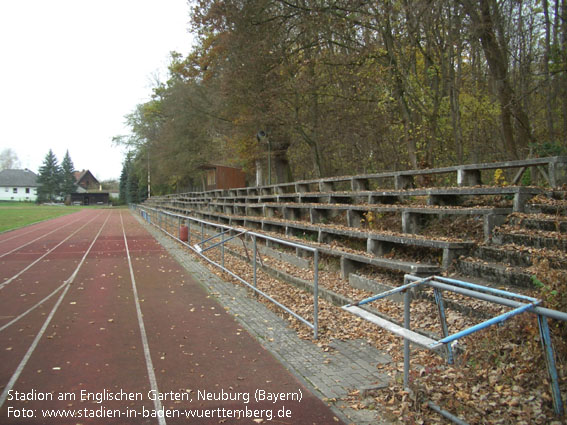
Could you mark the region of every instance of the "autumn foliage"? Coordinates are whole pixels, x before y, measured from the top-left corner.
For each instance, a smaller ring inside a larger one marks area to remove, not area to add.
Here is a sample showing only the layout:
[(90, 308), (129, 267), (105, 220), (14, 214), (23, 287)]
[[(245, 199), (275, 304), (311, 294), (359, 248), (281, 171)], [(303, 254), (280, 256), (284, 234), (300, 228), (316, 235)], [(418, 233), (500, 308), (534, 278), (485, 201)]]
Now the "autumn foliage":
[[(564, 1), (526, 1), (462, 0), (458, 2), (432, 1), (398, 1), (200, 0), (192, 4), (191, 25), (197, 41), (189, 55), (172, 54), (168, 80), (156, 84), (152, 100), (140, 106), (128, 117), (133, 136), (126, 140), (139, 155), (138, 167), (146, 164), (147, 149), (157, 194), (200, 186), (198, 164), (211, 161), (244, 167), (252, 184), (256, 167), (263, 167), (266, 179), (268, 149), (271, 153), (274, 181), (409, 168), (430, 167), (542, 155), (556, 155), (565, 151), (567, 128), (567, 31)], [(260, 129), (268, 133), (270, 145), (258, 142), (255, 136)]]

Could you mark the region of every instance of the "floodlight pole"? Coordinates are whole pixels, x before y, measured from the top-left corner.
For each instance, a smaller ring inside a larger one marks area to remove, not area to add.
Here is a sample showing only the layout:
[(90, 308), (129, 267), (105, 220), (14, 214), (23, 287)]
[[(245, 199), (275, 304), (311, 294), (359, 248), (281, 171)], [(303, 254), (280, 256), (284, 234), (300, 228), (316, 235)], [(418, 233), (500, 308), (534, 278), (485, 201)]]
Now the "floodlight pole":
[(151, 185), (150, 166), (150, 156), (149, 149), (148, 147), (147, 156), (147, 171), (148, 169), (147, 176), (148, 194), (148, 198), (152, 197), (151, 196)]

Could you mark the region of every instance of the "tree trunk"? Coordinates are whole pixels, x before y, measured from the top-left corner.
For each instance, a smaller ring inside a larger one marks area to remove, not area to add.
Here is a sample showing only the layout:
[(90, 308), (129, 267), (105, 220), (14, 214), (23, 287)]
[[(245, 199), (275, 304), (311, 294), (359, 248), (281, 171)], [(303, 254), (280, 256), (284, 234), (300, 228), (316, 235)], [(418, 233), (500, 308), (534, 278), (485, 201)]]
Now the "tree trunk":
[[(448, 65), (449, 69), (448, 76), (448, 92), (450, 104), (450, 111), (453, 135), (455, 147), (456, 161), (460, 164), (464, 163), (464, 153), (460, 106), (460, 92), (462, 81), (462, 69), (461, 65), (462, 51), (460, 35), (461, 31), (461, 18), (456, 10), (452, 6), (448, 8), (449, 18), (449, 26), (451, 29), (449, 33), (449, 46)], [(457, 46), (456, 52), (454, 46)]]
[[(561, 59), (563, 64), (567, 63), (567, 0), (562, 0), (561, 5), (561, 20), (560, 18), (561, 26), (560, 45)], [(567, 144), (567, 72), (563, 72), (560, 77), (560, 88), (559, 92), (563, 101), (562, 113), (563, 123), (563, 143)]]
[(548, 136), (549, 140), (553, 140), (554, 136), (554, 125), (553, 114), (554, 104), (552, 84), (552, 80), (549, 66), (551, 47), (551, 25), (549, 15), (549, 7), (548, 0), (543, 0), (542, 6), (544, 14), (545, 34), (545, 41), (543, 62), (545, 77), (545, 95), (547, 100), (546, 103), (546, 120)]
[(394, 42), (390, 20), (390, 16), (386, 16), (383, 29), (382, 34), (388, 57), (393, 79), (394, 87), (394, 92), (399, 108), (404, 128), (404, 133), (403, 137), (408, 151), (408, 159), (412, 168), (418, 169), (417, 147), (415, 139), (415, 135), (413, 131), (413, 119), (411, 110), (405, 97), (405, 93), (403, 81), (400, 72), (394, 50)]
[(314, 137), (306, 132), (304, 128), (301, 123), (299, 111), (300, 107), (299, 93), (296, 92), (295, 95), (295, 128), (302, 138), (307, 144), (309, 146), (312, 153), (311, 157), (313, 164), (313, 168), (315, 173), (315, 177), (319, 178), (323, 176), (322, 169), (321, 161), (321, 157), (316, 135), (316, 133)]
[(516, 123), (519, 145), (526, 148), (532, 140), (529, 118), (520, 104), (510, 83), (508, 73), (508, 66), (505, 47), (499, 44), (495, 29), (499, 23), (499, 18), (496, 10), (497, 6), (493, 0), (461, 0), (464, 7), (472, 22), (474, 34), (479, 38), (488, 64), (490, 73), (495, 85), (501, 110), (500, 118), (505, 146), (508, 155), (513, 158), (519, 158), (520, 152), (515, 136), (514, 127), (514, 122)]

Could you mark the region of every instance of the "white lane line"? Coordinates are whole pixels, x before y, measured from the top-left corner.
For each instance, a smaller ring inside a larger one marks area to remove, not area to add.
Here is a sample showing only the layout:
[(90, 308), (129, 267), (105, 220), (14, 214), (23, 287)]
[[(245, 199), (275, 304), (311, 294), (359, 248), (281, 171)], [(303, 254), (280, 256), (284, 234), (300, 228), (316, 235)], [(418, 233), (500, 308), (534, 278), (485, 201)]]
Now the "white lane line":
[[(138, 296), (135, 278), (132, 264), (122, 216), (120, 211), (120, 217), (121, 221), (126, 252), (129, 266), (133, 292), (138, 320), (142, 341), (150, 385), (152, 390), (157, 394), (159, 393), (156, 378), (152, 361), (146, 332)], [(154, 407), (156, 411), (160, 411), (163, 408), (160, 400), (156, 398), (154, 401)], [(165, 417), (158, 417), (158, 421), (159, 425), (166, 425)]]
[(28, 270), (44, 258), (49, 254), (56, 249), (73, 236), (78, 232), (84, 228), (101, 215), (99, 214), (88, 222), (72, 233), (54, 247), (49, 250), (19, 272), (10, 278), (0, 284), (0, 290), (16, 279), (22, 274)]
[(11, 391), (28, 362), (56, 312), (72, 283), (76, 277), (85, 260), (101, 233), (111, 214), (110, 212), (88, 249), (85, 253), (77, 267), (71, 276), (65, 281), (66, 286), (61, 294), (34, 340), (26, 353), (0, 396), (0, 407), (1, 409), (7, 398), (9, 391)]
[(0, 259), (27, 246), (63, 228), (70, 225), (80, 221), (80, 219), (73, 221), (64, 225), (60, 226), (53, 230), (39, 237), (20, 246), (11, 250), (11, 251), (5, 253), (0, 255)]
[(61, 290), (64, 286), (68, 285), (67, 281), (64, 282), (64, 283), (57, 288), (50, 294), (37, 303), (26, 311), (4, 325), (0, 327), (0, 332), (1, 332), (13, 324), (17, 322), (48, 300), (54, 295)]

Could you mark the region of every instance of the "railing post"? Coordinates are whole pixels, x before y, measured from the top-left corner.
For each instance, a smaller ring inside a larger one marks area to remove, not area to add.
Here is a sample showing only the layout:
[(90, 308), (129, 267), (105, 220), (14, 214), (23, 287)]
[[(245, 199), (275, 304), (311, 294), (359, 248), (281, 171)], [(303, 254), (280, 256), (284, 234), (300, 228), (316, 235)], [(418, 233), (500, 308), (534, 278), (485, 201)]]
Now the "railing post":
[[(409, 380), (410, 358), (410, 342), (408, 338), (404, 338), (404, 361), (403, 384), (405, 389), (409, 388)], [(409, 330), (411, 326), (410, 317), (411, 292), (407, 288), (404, 292), (404, 327)]]
[(221, 251), (221, 264), (223, 268), (225, 267), (224, 250), (225, 239), (224, 232), (221, 235), (221, 243), (220, 247)]
[(257, 288), (257, 249), (256, 236), (252, 236), (253, 242), (253, 284), (254, 288)]
[[(439, 315), (443, 336), (445, 338), (449, 336), (449, 334), (444, 305), (444, 303), (441, 290), (434, 288), (434, 292), (435, 300), (437, 304)], [(447, 360), (448, 364), (453, 364), (454, 359), (453, 358), (453, 353), (451, 343), (446, 344), (447, 356)]]
[(315, 250), (314, 255), (314, 313), (314, 317), (313, 321), (314, 327), (314, 339), (318, 339), (318, 270), (319, 254), (318, 250)]
[(562, 402), (559, 384), (559, 380), (555, 360), (555, 353), (553, 347), (547, 320), (547, 318), (539, 314), (538, 315), (538, 322), (542, 346), (546, 360), (546, 364), (551, 383), (551, 389), (555, 413), (559, 416), (563, 416), (564, 412), (563, 402)]

